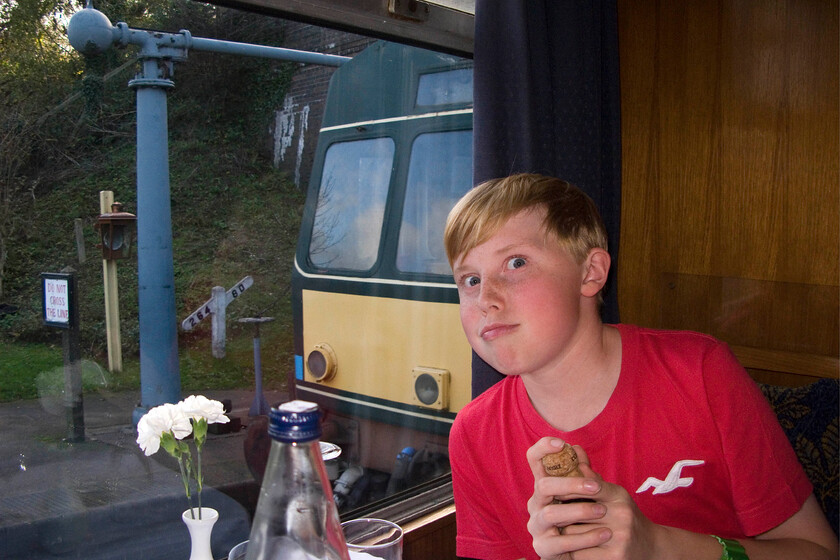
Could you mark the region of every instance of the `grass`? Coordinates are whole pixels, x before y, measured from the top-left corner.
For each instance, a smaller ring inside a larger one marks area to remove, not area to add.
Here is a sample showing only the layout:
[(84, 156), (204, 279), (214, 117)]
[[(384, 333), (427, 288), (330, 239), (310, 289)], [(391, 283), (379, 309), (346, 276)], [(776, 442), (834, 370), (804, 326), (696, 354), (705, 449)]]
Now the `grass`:
[[(200, 333), (181, 338), (182, 346), (179, 352), (179, 365), (182, 390), (185, 394), (210, 389), (253, 389), (254, 383), (253, 329), (235, 326), (228, 329), (225, 358), (217, 359), (212, 356), (209, 333)], [(0, 402), (41, 398), (61, 398), (64, 388), (64, 369), (63, 352), (60, 346), (38, 343), (13, 343), (0, 341)], [(264, 388), (282, 390), (286, 385), (286, 376), (292, 364), (291, 331), (280, 325), (271, 328), (272, 322), (261, 328), (261, 359)], [(84, 392), (138, 390), (140, 386), (140, 364), (137, 356), (129, 356), (124, 359), (122, 372), (108, 372), (106, 363), (83, 359), (81, 365)]]
[(62, 348), (43, 344), (15, 344), (0, 342), (0, 397), (0, 401), (35, 398), (37, 394), (37, 388), (36, 381), (38, 373), (49, 372), (61, 367), (63, 363)]

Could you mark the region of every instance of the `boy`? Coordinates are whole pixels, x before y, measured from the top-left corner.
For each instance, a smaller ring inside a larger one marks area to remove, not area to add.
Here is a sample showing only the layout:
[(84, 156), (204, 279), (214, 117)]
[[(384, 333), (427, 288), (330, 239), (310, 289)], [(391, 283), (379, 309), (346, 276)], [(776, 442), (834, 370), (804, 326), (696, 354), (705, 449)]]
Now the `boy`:
[[(600, 294), (610, 267), (604, 228), (594, 204), (582, 191), (560, 180), (537, 175), (525, 174), (485, 182), (466, 194), (450, 212), (445, 231), (445, 245), (459, 292), (462, 326), (475, 352), (507, 377), (467, 405), (457, 416), (449, 439), (458, 531), (458, 556), (489, 559), (720, 559), (836, 559), (837, 541), (811, 492), (812, 488), (762, 394), (724, 344), (702, 334), (651, 330), (625, 325), (604, 325), (599, 318)], [(558, 478), (545, 476), (540, 460), (566, 442), (576, 446), (584, 478)]]

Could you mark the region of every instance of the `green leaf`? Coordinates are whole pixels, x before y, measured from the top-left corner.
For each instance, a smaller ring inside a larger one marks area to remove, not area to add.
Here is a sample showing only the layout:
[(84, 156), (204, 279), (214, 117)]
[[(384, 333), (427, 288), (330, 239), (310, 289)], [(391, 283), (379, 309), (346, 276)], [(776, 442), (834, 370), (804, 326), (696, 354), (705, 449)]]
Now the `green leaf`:
[(208, 431), (208, 424), (206, 418), (201, 418), (201, 419), (193, 421), (193, 429), (194, 439), (197, 449), (199, 450), (201, 449), (206, 438), (206, 435)]
[(176, 458), (180, 457), (179, 443), (171, 432), (166, 432), (161, 435), (160, 442), (161, 446), (168, 454)]

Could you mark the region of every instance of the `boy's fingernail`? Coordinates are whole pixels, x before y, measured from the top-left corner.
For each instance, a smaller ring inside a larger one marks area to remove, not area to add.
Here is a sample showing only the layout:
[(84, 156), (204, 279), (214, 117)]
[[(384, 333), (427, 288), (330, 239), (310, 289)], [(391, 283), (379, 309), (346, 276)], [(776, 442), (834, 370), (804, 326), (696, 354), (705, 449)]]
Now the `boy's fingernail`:
[(564, 441), (560, 439), (555, 438), (550, 441), (551, 445), (555, 447), (563, 447), (564, 445)]
[(599, 482), (592, 480), (587, 480), (583, 482), (583, 488), (588, 491), (593, 492), (593, 493), (599, 491), (600, 487)]

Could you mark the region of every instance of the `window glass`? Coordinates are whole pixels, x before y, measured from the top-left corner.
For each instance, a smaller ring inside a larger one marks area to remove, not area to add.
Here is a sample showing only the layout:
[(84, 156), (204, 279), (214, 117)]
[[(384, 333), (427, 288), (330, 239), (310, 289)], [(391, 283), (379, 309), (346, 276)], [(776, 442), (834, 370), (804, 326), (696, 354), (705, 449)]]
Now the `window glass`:
[(457, 200), (471, 187), (472, 141), (472, 130), (460, 130), (419, 135), (412, 146), (404, 207), (397, 254), (397, 268), (403, 271), (451, 275), (443, 244), (442, 233), (448, 213)]
[[(468, 111), (416, 110), (418, 82), (423, 104), (448, 104), (464, 98), (464, 80), (444, 80), (441, 71), (470, 64), (447, 54), (220, 7), (206, 10), (186, 0), (172, 0), (177, 9), (148, 10), (148, 18), (127, 23), (139, 35), (143, 29), (189, 29), (193, 35), (218, 38), (217, 29), (230, 29), (226, 40), (346, 56), (342, 66), (201, 53), (171, 62), (173, 87), (152, 102), (136, 103), (148, 81), (127, 82), (140, 67), (136, 45), (110, 51), (96, 68), (86, 67), (81, 53), (68, 51), (66, 31), (50, 37), (56, 54), (45, 60), (13, 49), (33, 66), (10, 83), (9, 110), (0, 111), (0, 131), (12, 131), (17, 143), (9, 146), (9, 212), (0, 211), (8, 257), (0, 263), (0, 560), (188, 558), (191, 544), (181, 514), (199, 499), (195, 479), (185, 487), (182, 468), (202, 466), (201, 504), (220, 513), (213, 531), (213, 558), (225, 558), (234, 546), (247, 539), (269, 451), (268, 409), (294, 397), (317, 402), (323, 413), (327, 470), (343, 518), (372, 515), (387, 507), (403, 508), (388, 518), (402, 522), (451, 500), (447, 443), (452, 421), (470, 399), (470, 351), (458, 319), (457, 296), (440, 244), (443, 219), (459, 193), (470, 185), (470, 135)], [(195, 436), (180, 440), (193, 454), (182, 463), (152, 436), (138, 439), (137, 425), (150, 409), (187, 400), (192, 395), (220, 401), (230, 421), (210, 425), (198, 460)], [(165, 127), (166, 144), (137, 143), (138, 123)], [(118, 237), (125, 240), (117, 261), (101, 247)], [(37, 21), (66, 23), (71, 14), (57, 14)], [(97, 85), (92, 97), (73, 95), (90, 84)], [(401, 271), (444, 274), (431, 279)], [(123, 16), (101, 9), (115, 24)], [(126, 219), (125, 230), (109, 229)]]
[(333, 144), (328, 150), (325, 159), (309, 253), (310, 262), (317, 267), (363, 271), (371, 268), (376, 263), (394, 154), (394, 142), (389, 138), (377, 138)]
[(471, 102), (473, 94), (473, 73), (472, 68), (461, 68), (447, 71), (424, 74), (420, 76), (417, 97), (417, 106), (429, 106)]

